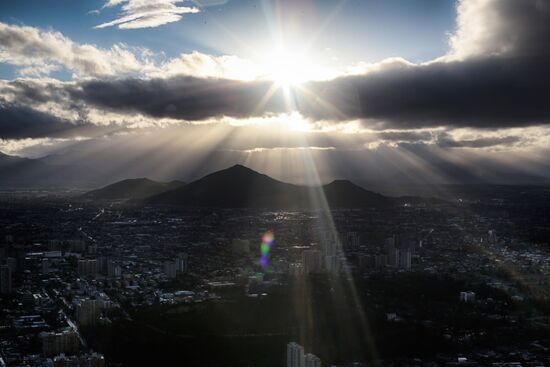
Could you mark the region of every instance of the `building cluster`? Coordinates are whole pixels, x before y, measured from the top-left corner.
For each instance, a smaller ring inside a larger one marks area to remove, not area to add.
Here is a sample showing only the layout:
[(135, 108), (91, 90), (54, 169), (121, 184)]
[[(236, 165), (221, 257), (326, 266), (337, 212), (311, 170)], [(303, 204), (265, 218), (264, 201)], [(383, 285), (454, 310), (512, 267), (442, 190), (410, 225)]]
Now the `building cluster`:
[[(546, 248), (518, 239), (506, 218), (493, 219), (478, 213), (443, 215), (441, 211), (409, 206), (391, 213), (368, 210), (333, 211), (331, 222), (314, 213), (233, 210), (178, 212), (75, 202), (64, 199), (29, 207), (13, 205), (12, 212), (0, 218), (0, 300), (4, 314), (0, 331), (0, 356), (7, 366), (104, 366), (105, 358), (88, 347), (83, 332), (89, 328), (107, 326), (120, 319), (131, 321), (130, 312), (157, 305), (199, 305), (209, 302), (235, 301), (245, 296), (258, 301), (295, 282), (321, 278), (353, 277), (376, 284), (388, 280), (425, 275), (469, 279), (510, 295), (512, 301), (526, 307), (533, 293), (547, 294), (550, 257)], [(440, 319), (416, 319), (409, 303), (399, 299), (386, 308), (385, 300), (374, 298), (373, 303), (388, 327), (422, 324), (425, 329), (435, 330), (456, 349), (488, 332), (457, 327)], [(489, 298), (468, 285), (453, 292), (451, 303), (479, 317), (511, 327), (525, 320), (541, 325), (549, 323), (548, 316), (532, 313), (505, 315), (509, 301)], [(287, 345), (287, 366), (308, 367), (321, 365), (320, 359), (293, 342)], [(274, 238), (265, 270), (259, 265), (261, 234), (273, 230)], [(534, 361), (548, 350), (540, 340), (531, 340), (534, 344), (518, 350)], [(494, 350), (483, 351), (491, 361), (514, 359), (502, 357)], [(467, 363), (483, 358), (473, 352)], [(516, 269), (512, 280), (505, 269)]]
[(300, 345), (295, 342), (291, 342), (287, 344), (287, 360), (286, 367), (322, 367), (322, 363), (320, 359), (315, 355), (311, 353), (305, 353), (304, 347)]

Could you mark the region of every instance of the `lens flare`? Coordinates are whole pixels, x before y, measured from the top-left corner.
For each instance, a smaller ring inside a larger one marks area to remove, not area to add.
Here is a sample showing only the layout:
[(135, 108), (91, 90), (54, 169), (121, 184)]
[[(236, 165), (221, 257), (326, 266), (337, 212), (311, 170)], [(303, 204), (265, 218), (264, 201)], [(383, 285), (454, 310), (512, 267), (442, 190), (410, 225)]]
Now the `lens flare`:
[(271, 248), (274, 242), (274, 234), (272, 230), (269, 230), (262, 235), (260, 249), (261, 256), (260, 257), (260, 266), (264, 269), (266, 268), (268, 264), (269, 254)]

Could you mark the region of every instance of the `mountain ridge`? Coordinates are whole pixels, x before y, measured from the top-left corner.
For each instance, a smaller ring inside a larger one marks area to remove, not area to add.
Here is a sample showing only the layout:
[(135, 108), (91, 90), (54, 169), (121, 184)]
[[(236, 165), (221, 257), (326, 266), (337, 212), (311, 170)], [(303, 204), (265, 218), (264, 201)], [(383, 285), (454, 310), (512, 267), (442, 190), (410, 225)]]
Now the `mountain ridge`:
[(148, 204), (158, 204), (193, 207), (257, 208), (298, 209), (322, 207), (325, 203), (321, 195), (322, 193), (329, 207), (334, 208), (381, 207), (390, 205), (391, 201), (382, 195), (371, 192), (360, 187), (347, 180), (336, 180), (326, 185), (320, 186), (303, 186), (282, 182), (237, 163), (237, 165), (209, 174), (183, 187), (153, 196), (144, 201)]
[(84, 198), (89, 199), (112, 200), (143, 200), (149, 197), (160, 194), (164, 192), (169, 191), (185, 186), (184, 182), (175, 180), (168, 182), (158, 182), (144, 177), (142, 178), (125, 179), (103, 187), (99, 189), (90, 191), (81, 196)]

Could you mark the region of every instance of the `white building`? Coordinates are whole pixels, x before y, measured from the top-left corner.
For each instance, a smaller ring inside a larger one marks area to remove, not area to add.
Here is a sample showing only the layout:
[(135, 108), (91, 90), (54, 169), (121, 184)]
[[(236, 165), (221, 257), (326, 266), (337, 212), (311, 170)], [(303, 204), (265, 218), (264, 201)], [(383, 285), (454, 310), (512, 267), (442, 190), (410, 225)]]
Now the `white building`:
[(300, 345), (294, 342), (287, 343), (287, 367), (305, 367), (305, 363), (304, 348)]
[(305, 360), (304, 367), (322, 367), (322, 364), (320, 358), (319, 359), (316, 355), (309, 353), (305, 355), (304, 360)]
[(460, 301), (466, 303), (471, 303), (475, 301), (476, 297), (476, 296), (475, 292), (469, 291), (462, 291), (464, 292), (460, 292)]
[(187, 253), (180, 253), (176, 259), (176, 271), (179, 273), (186, 273), (188, 269), (188, 259), (189, 257)]

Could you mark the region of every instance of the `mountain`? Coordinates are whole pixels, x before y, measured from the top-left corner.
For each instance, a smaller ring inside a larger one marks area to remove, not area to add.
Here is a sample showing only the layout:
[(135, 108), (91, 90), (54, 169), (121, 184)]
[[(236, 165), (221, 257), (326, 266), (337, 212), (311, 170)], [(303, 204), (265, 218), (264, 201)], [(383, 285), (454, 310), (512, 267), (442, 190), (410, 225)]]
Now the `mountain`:
[(83, 195), (84, 198), (106, 200), (143, 200), (156, 195), (169, 191), (184, 187), (186, 183), (179, 181), (172, 181), (167, 183), (154, 181), (146, 178), (138, 178), (136, 179), (126, 179), (93, 191), (88, 192)]
[(343, 208), (376, 207), (389, 205), (391, 201), (383, 196), (366, 190), (348, 181), (335, 181), (325, 186), (315, 187), (301, 186), (285, 183), (259, 173), (241, 165), (237, 165), (208, 175), (183, 187), (151, 197), (145, 201), (151, 204), (163, 204), (196, 207), (254, 208), (279, 208), (292, 209), (315, 208), (323, 206), (323, 193), (330, 208)]
[(7, 186), (26, 186), (24, 187), (51, 186), (84, 185), (89, 184), (97, 177), (97, 173), (92, 169), (83, 165), (53, 165), (46, 163), (39, 159), (30, 159), (7, 155), (0, 152), (0, 185)]
[(335, 203), (340, 207), (344, 207), (351, 208), (355, 207), (384, 206), (388, 204), (388, 198), (384, 196), (364, 189), (348, 180), (336, 180), (322, 187), (328, 203)]

